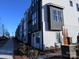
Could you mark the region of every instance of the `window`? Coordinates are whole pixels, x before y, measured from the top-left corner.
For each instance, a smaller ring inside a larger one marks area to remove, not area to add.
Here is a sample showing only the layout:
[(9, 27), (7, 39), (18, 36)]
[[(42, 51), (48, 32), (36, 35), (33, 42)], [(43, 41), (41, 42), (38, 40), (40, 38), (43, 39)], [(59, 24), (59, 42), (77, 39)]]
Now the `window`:
[(34, 3), (32, 5), (34, 8)]
[(70, 6), (72, 7), (73, 6), (73, 2), (71, 0), (70, 2)]
[(36, 23), (36, 12), (32, 14), (32, 25), (35, 25)]
[(38, 3), (38, 0), (37, 1)]
[(32, 0), (32, 5), (34, 8), (35, 3), (34, 5), (34, 0)]
[(78, 32), (77, 38), (77, 42), (79, 45), (79, 34)]
[(58, 11), (58, 18), (61, 22), (63, 18), (62, 13), (61, 11)]
[(53, 15), (53, 19), (56, 21), (62, 21), (63, 18), (62, 13), (60, 10), (54, 9), (52, 15)]
[(35, 3), (39, 2), (37, 1), (39, 0), (35, 0)]
[(24, 23), (24, 32), (26, 29), (26, 20)]
[(57, 14), (56, 10), (53, 10), (53, 17), (56, 22), (57, 20)]
[(40, 43), (40, 38), (38, 37), (36, 37), (36, 43)]
[(38, 43), (39, 45), (40, 41), (40, 37), (39, 33), (36, 33), (36, 43)]
[(56, 38), (58, 43), (62, 43), (61, 42), (60, 38), (61, 39), (60, 33), (56, 33)]
[(77, 10), (78, 12), (79, 10), (79, 4), (78, 3), (76, 4)]
[(78, 18), (78, 24), (79, 22), (79, 16)]

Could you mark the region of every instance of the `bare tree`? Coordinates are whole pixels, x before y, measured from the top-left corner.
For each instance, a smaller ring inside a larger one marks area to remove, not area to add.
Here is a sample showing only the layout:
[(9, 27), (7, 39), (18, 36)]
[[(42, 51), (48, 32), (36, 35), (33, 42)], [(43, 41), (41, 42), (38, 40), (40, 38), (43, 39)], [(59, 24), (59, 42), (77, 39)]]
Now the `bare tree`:
[(0, 29), (0, 33), (1, 35), (0, 36), (4, 37), (8, 37), (8, 39), (10, 35), (7, 29), (6, 30), (4, 24), (1, 24), (0, 22), (0, 27), (1, 25)]

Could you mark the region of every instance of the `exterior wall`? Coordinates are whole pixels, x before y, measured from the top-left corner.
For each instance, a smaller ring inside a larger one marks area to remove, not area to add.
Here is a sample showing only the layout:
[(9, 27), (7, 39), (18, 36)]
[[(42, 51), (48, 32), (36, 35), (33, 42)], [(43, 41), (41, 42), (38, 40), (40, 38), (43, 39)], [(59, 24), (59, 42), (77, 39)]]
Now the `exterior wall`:
[(32, 3), (30, 7), (31, 9), (30, 13), (31, 11), (31, 21), (32, 29), (31, 27), (32, 31), (33, 32), (37, 32), (41, 30), (41, 0), (32, 0)]
[(20, 26), (19, 30), (20, 28), (19, 34), (20, 38), (18, 39), (21, 40), (22, 36), (22, 22), (21, 21)]
[(32, 29), (31, 18), (31, 8), (29, 8), (28, 11), (28, 44), (31, 45), (31, 34), (32, 30), (31, 27)]
[(28, 43), (28, 12), (26, 12), (26, 14), (24, 16), (24, 43)]
[(26, 44), (27, 42), (27, 31), (26, 26), (27, 28), (26, 24), (26, 20), (24, 20), (24, 34), (23, 32), (24, 36), (23, 40)]
[[(22, 33), (26, 33), (25, 32), (27, 33), (23, 35), (26, 36), (24, 37), (28, 36), (28, 40), (29, 44), (30, 44), (34, 47), (37, 48), (42, 49), (43, 45), (44, 47), (44, 48), (53, 46), (54, 47), (55, 47), (55, 43), (56, 44), (60, 45), (62, 42), (62, 45), (64, 41), (63, 38), (63, 34), (62, 33), (63, 29), (67, 29), (68, 31), (68, 36), (72, 38), (72, 43), (76, 43), (77, 39), (77, 36), (79, 32), (79, 28), (77, 27), (79, 27), (79, 23), (77, 22), (79, 22), (78, 17), (79, 19), (79, 12), (77, 11), (76, 4), (77, 2), (79, 5), (78, 1), (79, 3), (79, 0), (72, 0), (73, 4), (73, 6), (70, 6), (70, 0), (42, 0), (42, 2), (41, 4), (41, 0), (33, 0), (31, 5), (29, 9), (28, 10), (28, 16), (27, 14), (28, 18), (27, 17), (28, 21), (25, 21), (23, 22), (29, 24), (27, 25), (22, 25), (22, 21), (20, 24), (20, 33), (19, 31), (20, 35), (20, 39), (23, 40), (21, 39), (22, 37)], [(46, 5), (49, 4), (62, 8), (63, 8), (63, 20), (64, 18), (63, 22), (64, 22), (62, 30), (56, 31), (57, 30), (51, 31), (47, 29), (48, 27), (48, 23), (47, 19), (48, 21), (47, 16), (48, 18), (47, 14)], [(37, 40), (32, 37), (32, 36), (34, 33), (36, 37), (36, 33), (39, 33), (40, 35), (40, 44), (37, 44), (35, 41)], [(32, 20), (33, 22), (32, 17), (32, 15), (36, 12), (37, 13), (36, 17), (36, 21), (37, 21), (35, 25), (33, 27)], [(57, 41), (57, 33), (60, 33), (60, 37), (61, 43)], [(24, 31), (22, 30), (22, 26), (24, 26), (24, 28), (28, 28), (29, 29), (24, 29)], [(40, 5), (42, 4), (42, 6)], [(42, 9), (40, 8), (42, 7)], [(41, 14), (42, 12), (42, 16)], [(43, 37), (42, 35), (43, 33)]]
[[(42, 0), (42, 15), (43, 29), (43, 38), (45, 47), (56, 46), (54, 44), (57, 42), (56, 37), (56, 31), (47, 31), (46, 28), (47, 27), (46, 24), (46, 17), (48, 17), (44, 15), (46, 15), (46, 11), (44, 7), (45, 7), (46, 4), (51, 3), (53, 5), (58, 6), (63, 8), (63, 12), (64, 22), (63, 30), (64, 28), (68, 29), (68, 36), (72, 38), (72, 42), (75, 43), (76, 43), (76, 39), (79, 32), (79, 27), (78, 29), (79, 25), (78, 21), (79, 13), (77, 10), (76, 5), (77, 2), (78, 4), (79, 0), (74, 1), (76, 0), (72, 0), (73, 4), (73, 7), (70, 6), (70, 2), (69, 1), (71, 0)], [(60, 39), (63, 41), (62, 39), (63, 39), (62, 31), (59, 31), (61, 35), (62, 38)], [(63, 43), (64, 42), (62, 42), (62, 43)]]
[(24, 16), (24, 17), (21, 21), (16, 31), (16, 35), (18, 39), (19, 40), (25, 43), (28, 43), (28, 18), (27, 14), (25, 15)]
[[(42, 39), (42, 28), (41, 15), (41, 0), (32, 0), (32, 1), (31, 5), (29, 9), (30, 13), (29, 18), (30, 16), (29, 22), (29, 26), (28, 24), (29, 28), (29, 30), (31, 26), (31, 30), (28, 31), (31, 33), (28, 34), (30, 38), (31, 36), (31, 40), (28, 41), (31, 41), (31, 46), (38, 49), (42, 49), (43, 44)], [(39, 42), (35, 42), (37, 41), (37, 36), (38, 38), (37, 34), (38, 33), (40, 39), (38, 39)]]

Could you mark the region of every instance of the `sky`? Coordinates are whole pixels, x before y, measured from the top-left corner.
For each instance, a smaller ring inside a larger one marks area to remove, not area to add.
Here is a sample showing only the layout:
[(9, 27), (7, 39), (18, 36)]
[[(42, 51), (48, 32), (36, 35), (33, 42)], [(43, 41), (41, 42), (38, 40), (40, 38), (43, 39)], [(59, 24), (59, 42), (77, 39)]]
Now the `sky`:
[(3, 24), (4, 24), (5, 28), (9, 31), (10, 35), (14, 35), (17, 27), (20, 22), (20, 21), (24, 14), (25, 10), (27, 10), (29, 7), (31, 3), (31, 0), (0, 0), (0, 23)]

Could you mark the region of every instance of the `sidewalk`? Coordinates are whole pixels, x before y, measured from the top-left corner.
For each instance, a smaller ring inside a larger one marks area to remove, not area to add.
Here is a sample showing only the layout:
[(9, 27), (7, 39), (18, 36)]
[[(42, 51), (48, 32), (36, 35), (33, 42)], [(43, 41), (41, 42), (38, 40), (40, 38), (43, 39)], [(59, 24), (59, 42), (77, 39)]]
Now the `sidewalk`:
[(38, 59), (42, 59), (49, 58), (57, 56), (59, 56), (60, 58), (61, 54), (62, 53), (48, 53), (50, 54), (43, 55), (38, 57)]
[(13, 59), (13, 56), (11, 55), (0, 55), (0, 59)]

